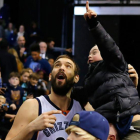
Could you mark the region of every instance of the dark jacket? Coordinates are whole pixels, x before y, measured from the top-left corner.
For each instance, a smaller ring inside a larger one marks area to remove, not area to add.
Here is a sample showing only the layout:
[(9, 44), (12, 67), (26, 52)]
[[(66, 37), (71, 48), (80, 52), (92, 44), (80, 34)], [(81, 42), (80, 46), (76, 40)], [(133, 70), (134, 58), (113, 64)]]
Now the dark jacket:
[(112, 120), (116, 119), (118, 112), (118, 117), (122, 118), (131, 115), (140, 113), (140, 103), (138, 93), (133, 83), (129, 77), (127, 64), (121, 52), (118, 47), (114, 41), (101, 25), (99, 22), (95, 28), (90, 30), (94, 38), (103, 58), (103, 61), (96, 62), (92, 64), (89, 68), (89, 71), (87, 75), (86, 75), (84, 88), (87, 94), (88, 94), (89, 100), (91, 104), (96, 111), (100, 113), (108, 119)]
[(1, 69), (2, 79), (3, 83), (7, 83), (9, 78), (9, 74), (12, 72), (17, 72), (17, 64), (14, 56), (13, 55), (8, 53), (8, 52), (1, 50), (0, 51), (0, 65)]

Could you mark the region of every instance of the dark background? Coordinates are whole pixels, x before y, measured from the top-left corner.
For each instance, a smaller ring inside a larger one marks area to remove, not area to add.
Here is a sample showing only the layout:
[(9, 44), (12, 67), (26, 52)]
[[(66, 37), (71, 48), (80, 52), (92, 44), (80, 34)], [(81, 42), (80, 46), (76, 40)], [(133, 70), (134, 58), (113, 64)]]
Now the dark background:
[[(73, 27), (72, 29), (73, 21), (73, 10), (74, 6), (73, 4), (73, 0), (5, 0), (4, 2), (9, 6), (10, 10), (10, 16), (11, 20), (16, 26), (18, 28), (20, 24), (24, 24), (27, 30), (30, 25), (31, 21), (36, 21), (46, 39), (48, 37), (53, 37), (56, 42), (56, 46), (60, 46), (70, 48), (68, 47), (72, 47), (72, 35)], [(107, 31), (114, 39), (120, 48), (125, 57), (126, 61), (134, 66), (138, 73), (140, 73), (140, 69), (139, 65), (140, 59), (139, 49), (140, 45), (140, 16), (109, 16), (98, 16), (99, 20)], [(81, 70), (80, 76), (80, 80), (79, 85), (81, 85), (83, 78), (87, 71), (88, 66), (87, 63), (88, 52), (93, 45), (94, 41), (89, 31), (86, 23), (84, 20), (83, 16), (76, 16), (75, 21), (75, 54), (74, 58), (78, 64)]]

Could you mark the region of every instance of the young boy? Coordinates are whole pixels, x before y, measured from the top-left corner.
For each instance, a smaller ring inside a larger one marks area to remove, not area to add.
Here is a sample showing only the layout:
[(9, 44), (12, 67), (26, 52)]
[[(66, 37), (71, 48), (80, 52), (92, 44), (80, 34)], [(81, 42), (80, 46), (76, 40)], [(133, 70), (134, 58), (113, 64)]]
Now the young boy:
[(47, 60), (46, 59), (42, 59), (40, 55), (40, 49), (38, 44), (35, 44), (31, 46), (31, 56), (28, 57), (26, 62), (24, 66), (26, 68), (30, 68), (34, 71), (32, 72), (38, 72), (36, 71), (41, 70), (45, 71), (46, 74), (49, 75), (51, 71), (51, 67)]
[(5, 93), (5, 95), (6, 99), (13, 111), (9, 113), (16, 114), (19, 108), (23, 102), (22, 98), (23, 98), (24, 91), (23, 90), (19, 85), (19, 83), (20, 75), (16, 72), (12, 72), (11, 74), (10, 72), (9, 80), (9, 84), (7, 85), (7, 89)]
[(37, 85), (39, 78), (37, 74), (35, 73), (31, 74), (29, 77), (29, 81), (28, 86), (27, 95), (26, 99), (33, 98), (34, 97), (34, 93), (35, 93), (37, 89)]

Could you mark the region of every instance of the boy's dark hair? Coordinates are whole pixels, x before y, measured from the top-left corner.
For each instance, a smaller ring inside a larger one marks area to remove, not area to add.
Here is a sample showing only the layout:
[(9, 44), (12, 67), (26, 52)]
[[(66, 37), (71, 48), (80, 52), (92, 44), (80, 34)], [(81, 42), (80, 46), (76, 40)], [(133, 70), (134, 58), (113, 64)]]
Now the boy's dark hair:
[(35, 73), (31, 74), (29, 77), (29, 79), (33, 79), (38, 81), (39, 80), (39, 76)]
[(13, 77), (18, 77), (20, 80), (20, 74), (17, 72), (11, 72), (9, 76), (9, 79)]
[(4, 39), (3, 38), (0, 42), (0, 50), (7, 50), (8, 48), (8, 44), (6, 40)]
[(30, 49), (31, 52), (35, 51), (36, 52), (40, 52), (40, 48), (38, 44), (33, 44), (30, 48)]
[(79, 67), (76, 63), (70, 56), (66, 55), (61, 55), (57, 57), (54, 63), (54, 65), (56, 61), (61, 58), (67, 58), (71, 60), (75, 65), (75, 71), (74, 71), (76, 76), (77, 75), (79, 74)]

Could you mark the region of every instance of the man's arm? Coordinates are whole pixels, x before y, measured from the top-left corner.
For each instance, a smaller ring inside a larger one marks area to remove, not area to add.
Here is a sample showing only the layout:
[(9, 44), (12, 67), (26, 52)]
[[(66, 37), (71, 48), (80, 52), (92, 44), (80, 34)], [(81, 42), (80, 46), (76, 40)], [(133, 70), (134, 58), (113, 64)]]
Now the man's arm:
[(34, 133), (34, 132), (31, 128), (29, 124), (31, 123), (29, 122), (31, 122), (38, 117), (38, 105), (37, 100), (33, 99), (34, 100), (28, 100), (24, 102), (24, 103), (19, 110), (17, 114), (14, 122), (13, 125), (6, 138), (6, 140), (25, 140), (23, 139), (29, 140), (31, 139)]
[(43, 130), (48, 127), (52, 128), (54, 127), (53, 123), (54, 124), (56, 120), (56, 117), (52, 114), (57, 114), (62, 112), (58, 110), (53, 110), (49, 112), (43, 113), (39, 116), (38, 117), (38, 112), (39, 108), (38, 105), (38, 101), (35, 99), (27, 99), (29, 100), (25, 101), (19, 110), (17, 114), (13, 125), (6, 138), (6, 140), (31, 140), (35, 132)]
[(102, 26), (97, 20), (97, 14), (93, 11), (89, 9), (89, 5), (87, 0), (86, 7), (87, 11), (84, 16), (84, 17), (86, 20), (89, 26), (91, 32), (94, 37), (94, 38), (104, 60), (108, 63), (114, 66), (118, 69), (122, 71), (126, 70), (127, 66), (123, 56), (121, 52), (115, 42), (111, 37), (105, 30)]

